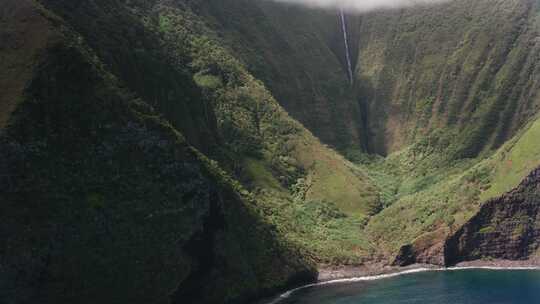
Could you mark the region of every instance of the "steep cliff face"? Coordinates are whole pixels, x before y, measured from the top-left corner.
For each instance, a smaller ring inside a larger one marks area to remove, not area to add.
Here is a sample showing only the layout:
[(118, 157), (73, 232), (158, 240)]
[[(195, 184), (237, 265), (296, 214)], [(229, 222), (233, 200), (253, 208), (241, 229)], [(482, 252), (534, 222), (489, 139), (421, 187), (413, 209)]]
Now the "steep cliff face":
[[(325, 143), (344, 150), (348, 148), (365, 149), (366, 130), (364, 113), (356, 93), (356, 87), (351, 85), (348, 78), (342, 29), (337, 11), (319, 11), (267, 1), (234, 0), (225, 2), (217, 0), (209, 1), (191, 1), (190, 6), (199, 14), (205, 16), (210, 26), (224, 37), (222, 41), (235, 51), (239, 59), (246, 63), (248, 70), (265, 83), (284, 109)], [(347, 16), (353, 65), (356, 64), (358, 21), (357, 17)]]
[(218, 143), (215, 117), (208, 101), (203, 98), (202, 93), (193, 80), (189, 70), (186, 66), (170, 65), (174, 59), (167, 55), (164, 49), (158, 33), (149, 28), (141, 18), (144, 10), (149, 8), (153, 1), (139, 1), (140, 5), (135, 5), (133, 10), (128, 9), (121, 1), (86, 1), (78, 3), (53, 0), (44, 0), (39, 2), (49, 10), (62, 17), (68, 26), (73, 27), (106, 66), (128, 89), (144, 99), (159, 112), (195, 146), (206, 154)]
[(487, 259), (522, 260), (537, 258), (537, 253), (540, 246), (540, 167), (532, 172), (513, 190), (501, 196), (485, 202), (475, 215), (455, 231), (438, 231), (425, 235), (408, 245), (403, 246), (394, 260), (392, 264), (403, 266), (418, 263), (424, 263), (445, 266), (450, 266), (462, 262)]
[[(0, 247), (0, 303), (85, 303), (106, 302), (159, 303), (242, 303), (289, 286), (312, 281), (316, 277), (313, 263), (357, 265), (398, 255), (394, 264), (403, 265), (418, 262), (445, 264), (484, 257), (522, 259), (538, 253), (538, 169), (515, 190), (496, 198), (517, 185), (540, 161), (540, 121), (538, 117), (540, 78), (539, 2), (530, 0), (455, 0), (441, 6), (346, 17), (356, 74), (352, 87), (347, 77), (342, 30), (336, 12), (285, 6), (268, 1), (236, 0), (96, 0), (92, 1), (30, 0), (4, 0), (0, 12), (0, 238), (6, 241)], [(319, 138), (355, 158), (357, 165), (322, 143)], [(391, 156), (365, 156), (366, 151)]]
[(458, 0), (438, 5), (358, 15), (353, 13), (347, 16), (347, 22), (355, 76), (353, 87), (348, 83), (342, 30), (337, 12), (333, 10), (314, 10), (262, 1), (233, 0), (225, 4), (219, 1), (193, 1), (189, 3), (197, 13), (205, 16), (212, 27), (222, 35), (224, 42), (237, 52), (252, 73), (265, 82), (283, 107), (324, 142), (343, 150), (360, 147), (364, 151), (385, 155), (391, 154), (434, 134), (452, 142), (446, 153), (457, 159), (475, 157), (481, 152), (496, 148), (512, 137), (540, 108), (538, 71), (540, 51), (539, 40), (538, 2), (534, 0), (487, 0), (473, 1)]
[(524, 260), (535, 257), (540, 245), (540, 168), (534, 171), (515, 189), (498, 198), (493, 199), (485, 203), (477, 214), (447, 240), (444, 248), (445, 264), (452, 265), (461, 262), (482, 259), (495, 259)]
[(540, 5), (537, 0), (483, 0), (475, 1), (458, 0), (435, 6), (377, 13), (362, 17), (361, 22), (357, 72), (359, 84), (361, 88), (360, 98), (366, 105), (370, 133), (369, 144), (370, 151), (386, 154), (397, 151), (436, 131), (437, 137), (451, 138), (451, 143), (446, 152), (457, 158), (474, 157), (486, 149), (496, 148), (514, 135), (538, 109), (540, 102), (539, 90), (540, 52), (540, 23), (538, 13)]
[[(206, 19), (196, 14), (190, 7), (177, 2), (161, 2), (153, 8), (166, 47), (172, 56), (179, 58), (182, 50), (188, 50), (188, 64), (192, 69), (193, 77), (215, 109), (218, 131), (223, 143), (220, 147), (221, 154), (216, 158), (222, 166), (241, 181), (249, 190), (268, 204), (265, 212), (287, 236), (308, 248), (320, 262), (341, 261), (348, 263), (358, 263), (374, 252), (372, 247), (365, 240), (365, 235), (360, 232), (368, 217), (380, 210), (381, 206), (378, 189), (363, 170), (323, 144), (285, 111), (264, 84), (249, 72), (236, 53), (227, 48), (220, 34), (207, 25)], [(312, 229), (307, 227), (319, 227), (323, 229)], [(342, 232), (346, 237), (339, 236)]]

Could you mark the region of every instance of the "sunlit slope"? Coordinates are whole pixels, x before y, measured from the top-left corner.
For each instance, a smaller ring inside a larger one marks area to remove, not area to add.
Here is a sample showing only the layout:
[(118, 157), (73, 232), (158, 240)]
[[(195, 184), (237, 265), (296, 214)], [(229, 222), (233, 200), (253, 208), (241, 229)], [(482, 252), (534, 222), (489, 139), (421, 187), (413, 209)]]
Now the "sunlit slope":
[(497, 164), (494, 169), (492, 181), (488, 190), (481, 194), (483, 200), (495, 197), (512, 189), (540, 163), (540, 120), (536, 120), (523, 132), (515, 138), (506, 143), (496, 155), (492, 157), (491, 161)]
[[(539, 143), (540, 129), (540, 119), (527, 124), (523, 130), (489, 157), (484, 159), (473, 159), (458, 163), (448, 164), (435, 170), (423, 171), (420, 166), (413, 169), (405, 177), (394, 203), (372, 219), (366, 229), (367, 234), (373, 237), (374, 242), (380, 244), (383, 251), (393, 256), (401, 246), (412, 243), (427, 247), (441, 245), (447, 236), (475, 215), (482, 203), (489, 198), (497, 197), (514, 188), (534, 169), (540, 165), (540, 147)], [(396, 156), (398, 167), (408, 162), (412, 155), (405, 153)], [(422, 160), (437, 166), (435, 163), (444, 163), (445, 155)], [(410, 191), (411, 185), (418, 190)], [(422, 182), (423, 179), (428, 179), (429, 183)], [(386, 161), (392, 164), (392, 159)], [(409, 183), (407, 187), (402, 186)]]

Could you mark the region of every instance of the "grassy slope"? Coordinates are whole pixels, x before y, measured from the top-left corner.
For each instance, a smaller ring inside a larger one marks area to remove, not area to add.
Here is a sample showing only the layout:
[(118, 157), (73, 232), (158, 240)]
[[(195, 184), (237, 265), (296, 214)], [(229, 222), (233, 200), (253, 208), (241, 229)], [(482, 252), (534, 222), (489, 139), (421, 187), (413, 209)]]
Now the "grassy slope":
[[(538, 123), (534, 117), (539, 105), (538, 48), (534, 46), (539, 28), (537, 10), (532, 1), (481, 1), (465, 4), (457, 0), (441, 8), (377, 15), (366, 18), (363, 23), (364, 33), (370, 37), (361, 55), (360, 74), (378, 91), (390, 90), (392, 95), (373, 95), (371, 110), (388, 119), (383, 129), (389, 137), (376, 144), (388, 141), (390, 150), (400, 149), (385, 159), (368, 165), (368, 170), (382, 173), (392, 190), (386, 199), (392, 205), (371, 220), (365, 232), (387, 253), (394, 254), (401, 245), (424, 240), (431, 233), (440, 229), (446, 231), (443, 235), (460, 226), (474, 214), (482, 202), (512, 189), (533, 169), (539, 164)], [(396, 100), (389, 108), (398, 109), (395, 113), (387, 112), (384, 103), (391, 96)], [(499, 24), (498, 38), (482, 32)], [(496, 151), (488, 148), (500, 146), (504, 139), (514, 137)], [(414, 40), (418, 48), (402, 48)], [(390, 47), (385, 43), (389, 38), (397, 42)], [(416, 89), (412, 95), (405, 92), (413, 85)], [(392, 136), (400, 137), (402, 141), (392, 141)], [(512, 44), (508, 47), (508, 38), (513, 36)], [(444, 19), (436, 18), (437, 14), (446, 15)], [(447, 85), (456, 86), (451, 91)], [(465, 155), (473, 158), (459, 159)]]
[(393, 186), (397, 189), (390, 206), (374, 217), (369, 223), (366, 229), (366, 234), (373, 238), (373, 242), (378, 244), (385, 253), (392, 255), (403, 245), (422, 239), (434, 231), (442, 229), (447, 233), (458, 228), (474, 215), (481, 204), (489, 198), (496, 197), (514, 188), (535, 168), (540, 164), (540, 146), (538, 142), (540, 120), (533, 120), (516, 136), (489, 157), (472, 159), (456, 163), (448, 160), (447, 156), (436, 152), (420, 160), (416, 160), (412, 153), (402, 152), (392, 155), (386, 160), (372, 166), (367, 169), (385, 172), (396, 180)]
[(540, 162), (539, 158), (540, 146), (540, 120), (533, 121), (523, 134), (519, 135), (504, 145), (498, 153), (491, 160), (496, 163), (490, 189), (483, 193), (481, 197), (484, 200), (495, 197), (503, 193), (511, 190)]

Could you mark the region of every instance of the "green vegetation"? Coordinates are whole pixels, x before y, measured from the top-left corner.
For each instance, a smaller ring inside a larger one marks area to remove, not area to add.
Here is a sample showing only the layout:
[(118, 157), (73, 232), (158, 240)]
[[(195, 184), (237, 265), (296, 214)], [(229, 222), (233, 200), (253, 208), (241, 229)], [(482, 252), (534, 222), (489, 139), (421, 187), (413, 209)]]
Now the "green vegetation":
[(532, 6), (539, 5), (533, 1), (511, 0), (503, 2), (491, 0), (468, 1), (458, 0), (444, 5), (397, 12), (392, 11), (369, 15), (363, 18), (360, 30), (358, 77), (360, 81), (360, 98), (365, 101), (370, 115), (377, 117), (367, 122), (373, 136), (367, 141), (371, 150), (383, 154), (390, 154), (400, 151), (434, 133), (451, 139), (450, 145), (440, 146), (455, 159), (473, 158), (498, 148), (507, 140), (511, 139), (536, 113), (540, 100), (536, 93), (539, 88), (534, 76), (537, 70), (537, 51), (531, 51), (531, 43), (537, 36), (540, 28), (536, 22), (537, 14)]
[[(69, 17), (81, 34), (75, 32), (59, 18), (47, 19), (52, 13), (25, 1), (7, 0), (7, 12), (23, 8), (55, 32), (56, 38), (41, 55), (19, 105), (0, 135), (0, 229), (4, 241), (1, 247), (0, 302), (109, 303), (161, 303), (194, 301), (206, 303), (244, 301), (277, 291), (287, 285), (314, 280), (316, 272), (303, 251), (280, 235), (268, 219), (262, 216), (258, 201), (238, 182), (191, 144), (195, 144), (202, 149), (213, 149), (217, 135), (207, 119), (212, 113), (205, 111), (201, 93), (185, 69), (168, 66), (166, 54), (139, 45), (136, 56), (104, 64), (100, 56), (111, 54), (113, 46), (129, 52), (140, 40), (125, 40), (111, 45), (106, 40), (132, 28), (143, 29), (139, 19), (118, 3), (109, 1), (73, 7), (67, 3), (47, 3), (46, 8), (54, 8), (56, 13)], [(101, 10), (106, 5), (119, 5), (113, 10), (106, 10), (116, 26), (104, 28), (86, 22), (98, 16), (103, 20), (108, 19)], [(138, 37), (145, 41), (159, 41), (157, 33), (143, 30)], [(159, 78), (159, 83), (141, 85), (140, 75)], [(184, 114), (194, 126), (187, 125), (174, 114)], [(89, 33), (97, 36), (89, 46), (83, 36)], [(134, 67), (138, 74), (126, 76)]]
[[(217, 157), (219, 163), (251, 190), (258, 199), (266, 204), (265, 214), (272, 219), (276, 226), (291, 241), (308, 249), (315, 260), (325, 263), (360, 263), (372, 250), (361, 233), (367, 217), (380, 210), (380, 201), (377, 189), (365, 173), (331, 149), (323, 145), (297, 122), (290, 118), (260, 81), (256, 80), (236, 58), (221, 45), (213, 32), (193, 14), (172, 6), (161, 6), (159, 20), (166, 19), (171, 25), (171, 30), (164, 32), (165, 44), (174, 45), (171, 56), (175, 57), (182, 53), (176, 50), (188, 48), (190, 60), (188, 64), (192, 69), (195, 81), (204, 91), (214, 109), (218, 124), (217, 128), (224, 142)], [(305, 208), (311, 204), (336, 205), (346, 219), (334, 219), (332, 215), (319, 214), (318, 208)], [(319, 221), (328, 223), (306, 231), (307, 226), (312, 227)], [(178, 42), (188, 42), (184, 46)]]
[[(439, 7), (347, 17), (357, 78), (351, 87), (343, 66), (342, 33), (334, 13), (283, 7), (270, 1), (235, 0), (227, 1), (96, 0), (77, 3), (49, 0), (6, 0), (9, 8), (0, 13), (19, 12), (17, 18), (0, 15), (7, 25), (0, 29), (0, 37), (14, 37), (0, 53), (0, 101), (0, 236), (5, 240), (0, 252), (0, 274), (0, 298), (31, 303), (43, 298), (59, 303), (131, 302), (140, 303), (242, 303), (315, 278), (315, 265), (358, 265), (375, 261), (392, 261), (402, 246), (420, 244), (420, 248), (440, 243), (478, 213), (483, 203), (512, 189), (540, 163), (540, 134), (537, 36), (539, 31), (538, 1), (456, 0)], [(521, 237), (527, 226), (527, 218), (515, 216), (514, 236)], [(497, 223), (488, 223), (478, 231), (484, 235), (496, 231)]]
[(271, 191), (260, 191), (257, 195), (263, 203), (263, 210), (266, 215), (282, 234), (289, 240), (307, 250), (307, 254), (320, 264), (342, 265), (344, 264), (359, 265), (369, 260), (372, 255), (376, 253), (376, 249), (368, 240), (363, 231), (368, 219), (364, 216), (346, 214), (330, 202), (306, 200), (292, 200), (282, 194)]
[(479, 230), (479, 233), (484, 234), (492, 233), (496, 230), (491, 226), (486, 226), (488, 227), (484, 227)]
[(509, 191), (520, 183), (526, 175), (539, 165), (540, 161), (538, 156), (540, 155), (540, 119), (533, 122), (520, 134), (503, 146), (499, 152), (493, 156), (492, 162), (496, 163), (494, 176), (490, 188), (481, 195), (483, 200), (495, 197), (505, 192)]
[(457, 161), (453, 161), (450, 155), (422, 143), (416, 144), (400, 152), (390, 155), (388, 158), (364, 165), (369, 172), (383, 172), (383, 183), (391, 182), (389, 189), (398, 189), (391, 195), (386, 195), (391, 205), (371, 219), (366, 229), (366, 234), (373, 238), (372, 242), (377, 244), (385, 251), (395, 254), (403, 244), (411, 243), (421, 236), (442, 228), (451, 230), (456, 230), (476, 213), (481, 204), (489, 198), (496, 197), (516, 187), (532, 170), (540, 165), (540, 146), (538, 146), (538, 119), (523, 130), (512, 140), (488, 157)]
[[(301, 123), (323, 142), (331, 145), (341, 151), (351, 147), (362, 148), (366, 130), (362, 129), (363, 120), (355, 89), (348, 84), (341, 29), (337, 22), (335, 12), (331, 11), (306, 10), (295, 6), (283, 9), (283, 5), (272, 1), (232, 0), (227, 2), (212, 0), (210, 1), (195, 1), (189, 5), (219, 39), (218, 43), (230, 49), (235, 58), (242, 62), (251, 74), (262, 81), (276, 99), (290, 115)], [(357, 37), (351, 37), (351, 46), (353, 54), (358, 50), (355, 44)], [(352, 32), (358, 24), (357, 18), (350, 18)]]

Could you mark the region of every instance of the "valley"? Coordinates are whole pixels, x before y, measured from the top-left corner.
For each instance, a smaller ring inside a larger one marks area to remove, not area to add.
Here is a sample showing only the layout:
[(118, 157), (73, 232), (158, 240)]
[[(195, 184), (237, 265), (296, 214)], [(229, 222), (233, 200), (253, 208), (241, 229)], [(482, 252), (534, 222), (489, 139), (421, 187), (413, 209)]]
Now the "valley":
[(7, 0), (0, 12), (0, 89), (0, 235), (5, 241), (0, 250), (0, 302), (15, 303), (247, 303), (317, 279), (318, 270), (336, 267), (405, 266), (418, 263), (445, 266), (466, 262), (504, 259), (516, 261), (535, 260), (540, 249), (540, 192), (538, 174), (540, 162), (540, 2), (536, 0), (456, 0), (441, 4), (362, 13), (316, 9), (262, 0), (100, 0), (75, 2), (56, 0)]

